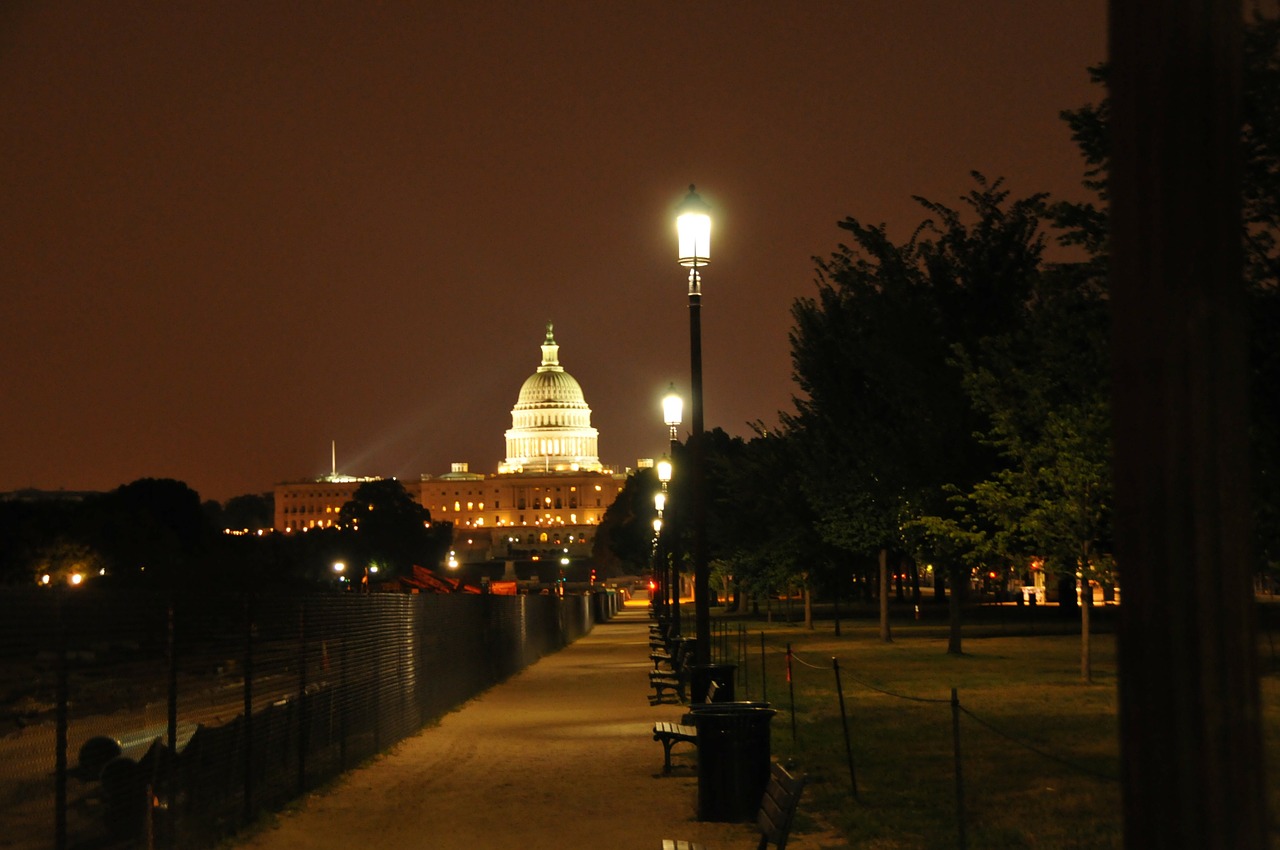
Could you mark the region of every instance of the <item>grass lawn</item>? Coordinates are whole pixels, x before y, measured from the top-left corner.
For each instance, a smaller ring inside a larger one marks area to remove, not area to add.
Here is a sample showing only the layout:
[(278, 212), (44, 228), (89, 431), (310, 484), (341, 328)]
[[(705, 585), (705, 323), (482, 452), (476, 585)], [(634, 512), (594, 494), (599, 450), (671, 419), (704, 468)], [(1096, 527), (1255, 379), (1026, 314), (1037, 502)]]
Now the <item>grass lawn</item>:
[[(962, 657), (948, 655), (945, 627), (937, 622), (894, 621), (892, 644), (881, 643), (874, 619), (844, 620), (838, 637), (832, 620), (819, 620), (813, 632), (800, 625), (727, 620), (728, 661), (739, 660), (743, 644), (746, 658), (737, 671), (736, 699), (768, 699), (778, 712), (772, 722), (772, 753), (778, 760), (791, 760), (812, 778), (795, 830), (803, 834), (815, 814), (845, 836), (852, 847), (886, 850), (959, 847), (959, 839), (951, 688), (957, 689), (965, 834), (970, 848), (1121, 848), (1121, 789), (1119, 785), (1115, 645), (1109, 629), (1093, 636), (1093, 682), (1081, 680), (1079, 624), (1044, 619), (1049, 628), (1007, 623), (1006, 615), (992, 608), (965, 625)], [(1261, 680), (1270, 777), (1275, 777), (1280, 733), (1280, 679), (1270, 671)], [(832, 658), (838, 660), (858, 794), (854, 797)], [(790, 685), (785, 671), (787, 644), (794, 652)], [(1268, 670), (1268, 639), (1264, 636), (1260, 656)], [(1272, 808), (1280, 801), (1270, 781)], [(762, 694), (762, 657), (766, 677)]]

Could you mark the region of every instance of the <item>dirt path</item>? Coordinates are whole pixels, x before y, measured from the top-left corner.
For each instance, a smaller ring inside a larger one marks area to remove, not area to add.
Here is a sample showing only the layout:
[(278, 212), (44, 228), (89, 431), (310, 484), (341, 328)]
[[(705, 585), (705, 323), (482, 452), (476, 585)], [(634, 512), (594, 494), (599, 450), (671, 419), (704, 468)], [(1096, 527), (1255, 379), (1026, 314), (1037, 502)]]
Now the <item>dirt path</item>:
[[(349, 774), (324, 793), (311, 796), (298, 810), (281, 815), (275, 824), (236, 845), (247, 850), (455, 850), (553, 848), (660, 848), (662, 838), (684, 838), (727, 850), (754, 846), (757, 834), (752, 824), (700, 823), (695, 816), (697, 790), (692, 748), (672, 760), (679, 765), (670, 776), (662, 776), (662, 748), (650, 734), (655, 720), (678, 720), (683, 713), (681, 706), (648, 706), (647, 622), (641, 609), (629, 609), (612, 622), (595, 627), (594, 632), (483, 695), (370, 764)], [(793, 850), (804, 850), (798, 836)]]

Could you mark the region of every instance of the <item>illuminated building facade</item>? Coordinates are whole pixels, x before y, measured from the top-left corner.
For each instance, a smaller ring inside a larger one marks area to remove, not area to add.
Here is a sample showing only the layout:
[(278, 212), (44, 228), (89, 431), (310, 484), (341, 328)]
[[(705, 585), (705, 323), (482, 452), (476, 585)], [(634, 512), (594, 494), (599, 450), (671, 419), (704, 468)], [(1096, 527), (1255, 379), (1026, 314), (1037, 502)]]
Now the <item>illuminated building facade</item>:
[[(454, 550), (459, 563), (514, 559), (542, 559), (553, 555), (580, 558), (590, 554), (595, 529), (625, 483), (626, 474), (617, 474), (602, 465), (598, 456), (598, 432), (590, 423), (591, 412), (579, 383), (559, 364), (559, 348), (549, 322), (543, 342), (541, 363), (520, 388), (510, 427), (505, 433), (506, 455), (496, 474), (473, 473), (466, 463), (453, 463), (450, 473), (423, 476), (418, 484), (404, 484), (429, 512), (433, 521), (448, 521), (454, 525)], [(338, 475), (335, 456), (333, 472), (319, 480), (278, 484), (275, 489), (275, 529), (289, 532), (335, 525), (342, 506), (362, 483), (379, 479)]]
[(554, 338), (553, 327), (549, 321), (542, 347), (542, 363), (522, 385), (517, 402), (512, 411), (512, 427), (506, 433), (506, 461), (499, 466), (499, 473), (602, 471), (597, 449), (598, 431), (590, 425), (591, 412), (578, 382), (560, 366), (558, 356), (559, 347)]
[(455, 529), (455, 550), (461, 562), (545, 556), (556, 551), (576, 558), (589, 554), (595, 529), (622, 488), (626, 476), (605, 468), (598, 458), (598, 432), (590, 423), (591, 412), (579, 383), (559, 364), (559, 348), (549, 322), (541, 348), (541, 363), (521, 387), (512, 414), (512, 427), (505, 432), (506, 457), (495, 476), (468, 472), (467, 464), (454, 464), (451, 472), (437, 477), (423, 476), (420, 499), (434, 519), (453, 522)]
[(376, 477), (358, 477), (339, 474), (335, 472), (316, 480), (276, 484), (274, 491), (274, 530), (287, 532), (306, 531), (316, 528), (324, 528), (336, 525), (341, 507), (352, 498), (356, 490), (362, 483), (380, 480)]

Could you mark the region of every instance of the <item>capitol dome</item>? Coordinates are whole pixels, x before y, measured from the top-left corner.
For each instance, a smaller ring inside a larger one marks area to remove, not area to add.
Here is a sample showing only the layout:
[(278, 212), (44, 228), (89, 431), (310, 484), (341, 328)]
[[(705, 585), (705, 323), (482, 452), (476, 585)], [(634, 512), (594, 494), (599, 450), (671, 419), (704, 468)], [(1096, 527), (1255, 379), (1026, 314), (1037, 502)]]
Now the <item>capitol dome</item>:
[(598, 457), (598, 431), (590, 425), (590, 411), (578, 381), (560, 367), (552, 323), (548, 322), (542, 349), (542, 361), (536, 372), (526, 379), (520, 390), (517, 403), (512, 411), (512, 428), (506, 432), (506, 460), (499, 468), (499, 473), (565, 471), (599, 471), (603, 468)]

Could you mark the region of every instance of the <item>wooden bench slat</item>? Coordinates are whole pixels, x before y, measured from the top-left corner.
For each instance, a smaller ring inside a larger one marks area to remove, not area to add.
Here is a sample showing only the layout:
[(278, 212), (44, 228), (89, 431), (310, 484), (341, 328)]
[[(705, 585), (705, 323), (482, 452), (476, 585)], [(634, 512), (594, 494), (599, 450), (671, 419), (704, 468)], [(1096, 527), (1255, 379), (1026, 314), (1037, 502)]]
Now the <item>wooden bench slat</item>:
[(679, 840), (663, 839), (663, 850), (704, 850), (703, 845), (683, 840)]
[(696, 743), (697, 729), (693, 727), (665, 721), (656, 722), (653, 729), (653, 738), (663, 744), (664, 750), (664, 764), (663, 773), (668, 774), (671, 769), (670, 753), (673, 745), (681, 742)]

